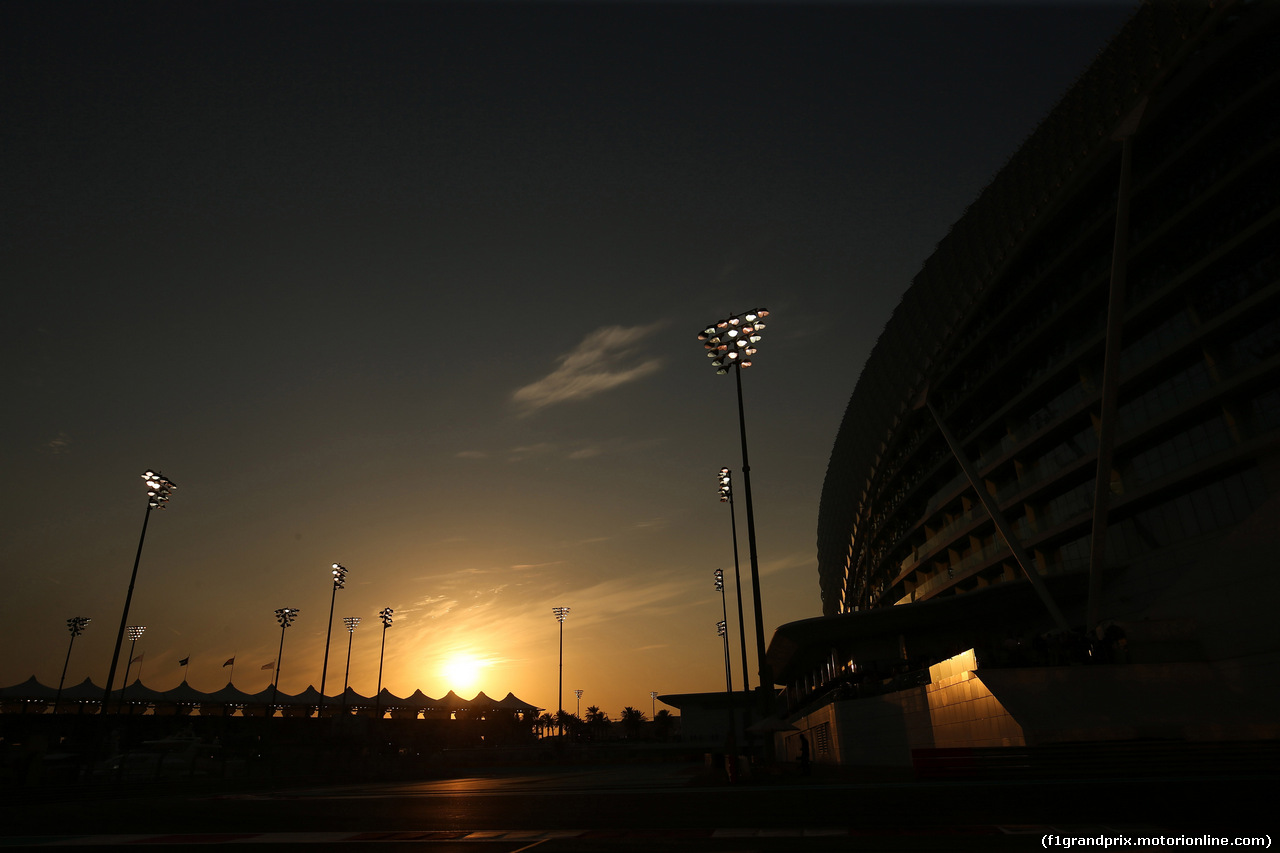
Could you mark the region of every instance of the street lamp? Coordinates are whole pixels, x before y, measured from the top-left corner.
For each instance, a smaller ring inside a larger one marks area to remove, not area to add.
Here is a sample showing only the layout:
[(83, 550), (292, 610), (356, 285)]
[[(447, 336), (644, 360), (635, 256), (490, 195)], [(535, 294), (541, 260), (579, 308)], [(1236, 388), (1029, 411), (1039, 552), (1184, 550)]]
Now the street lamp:
[(736, 510), (733, 503), (732, 474), (730, 468), (722, 467), (717, 474), (718, 493), (720, 502), (729, 504), (731, 517), (731, 532), (733, 544), (737, 609), (739, 620), (740, 645), (744, 691), (749, 691), (749, 674), (742, 597), (742, 590), (738, 542), (736, 532)]
[(319, 702), (317, 710), (317, 717), (321, 717), (325, 696), (325, 688), (327, 673), (327, 662), (329, 651), (336, 592), (344, 587), (348, 570), (336, 562), (331, 565), (332, 580), (333, 586), (331, 596), (331, 607), (326, 634), (326, 642), (321, 681)]
[(148, 502), (125, 602), (123, 612), (106, 683), (102, 708), (103, 714), (107, 712), (118, 659), (127, 627), (128, 616), (150, 513), (152, 509), (163, 509), (166, 505), (176, 487), (174, 483), (157, 471), (147, 470), (142, 476), (147, 487)]
[(343, 713), (346, 714), (346, 708), (347, 692), (349, 684), (349, 669), (353, 637), (354, 631), (361, 621), (361, 617), (344, 617), (343, 621), (346, 626), (349, 633), (349, 641), (346, 668), (344, 676), (343, 706)]
[(721, 592), (722, 604), (722, 620), (719, 625), (726, 626), (725, 639), (726, 669), (726, 678), (729, 692), (732, 693), (731, 671), (729, 667), (729, 642), (727, 636), (727, 615), (723, 571), (717, 568), (714, 572), (714, 578), (715, 590)]
[(128, 626), (127, 631), (131, 644), (130, 646), (129, 659), (126, 666), (126, 672), (124, 676), (122, 686), (121, 705), (125, 706), (125, 695), (128, 685), (128, 677), (134, 657), (133, 653), (137, 641), (145, 632), (147, 626)]
[(274, 712), (281, 666), (283, 646), (285, 631), (297, 617), (300, 611), (296, 608), (285, 607), (275, 610), (275, 616), (279, 622), (282, 630), (279, 650), (275, 670), (275, 677), (273, 681), (271, 699), (269, 704), (267, 716), (272, 716)]
[(711, 324), (697, 334), (719, 375), (735, 368), (742, 461), (742, 470), (746, 503), (749, 550), (753, 588), (753, 598), (762, 710), (772, 711), (771, 707), (765, 708), (772, 686), (772, 677), (766, 657), (754, 517), (741, 378), (741, 370), (752, 365), (751, 359), (765, 327), (761, 321), (770, 314), (767, 310), (758, 309), (729, 317)]
[(651, 699), (651, 719), (656, 719), (656, 697), (659, 693), (656, 691), (650, 691)]
[(54, 713), (57, 712), (71, 653), (75, 638), (81, 634), (91, 619), (86, 617), (77, 616), (68, 619), (67, 624), (71, 637), (58, 690), (55, 697)]
[(562, 694), (563, 674), (563, 626), (570, 609), (569, 607), (552, 607), (553, 613), (559, 624), (559, 656), (558, 711), (559, 733), (563, 738), (564, 730)]
[(385, 641), (386, 631), (391, 625), (393, 621), (393, 609), (389, 607), (385, 607), (379, 614), (383, 624), (382, 640), (381, 644), (378, 683), (377, 691), (375, 701), (375, 718), (381, 719), (380, 697), (382, 680), (383, 666), (383, 657), (385, 650)]

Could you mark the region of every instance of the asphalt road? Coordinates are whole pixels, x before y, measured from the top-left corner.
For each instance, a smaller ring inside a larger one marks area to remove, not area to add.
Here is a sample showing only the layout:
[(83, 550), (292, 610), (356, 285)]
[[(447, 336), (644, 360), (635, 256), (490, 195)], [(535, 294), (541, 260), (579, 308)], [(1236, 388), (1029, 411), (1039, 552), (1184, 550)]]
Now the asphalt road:
[(383, 850), (390, 844), (412, 844), (431, 853), (482, 853), (624, 851), (1042, 850), (1047, 837), (1131, 840), (1142, 837), (1263, 836), (1275, 831), (1274, 822), (1258, 802), (1276, 789), (1276, 778), (1093, 780), (1068, 783), (1022, 782), (860, 782), (844, 778), (781, 776), (728, 785), (703, 776), (701, 767), (682, 765), (630, 765), (605, 767), (505, 768), (419, 782), (309, 785), (297, 782), (245, 790), (139, 787), (12, 793), (0, 806), (0, 848), (41, 849), (56, 846), (92, 846), (98, 849), (190, 850), (192, 845), (271, 850), (302, 849)]

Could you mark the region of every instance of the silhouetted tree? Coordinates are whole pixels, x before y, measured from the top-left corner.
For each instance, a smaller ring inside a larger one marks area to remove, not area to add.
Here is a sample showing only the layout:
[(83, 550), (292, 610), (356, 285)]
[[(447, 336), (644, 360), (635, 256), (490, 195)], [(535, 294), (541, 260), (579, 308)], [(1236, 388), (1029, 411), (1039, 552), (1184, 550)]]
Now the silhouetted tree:
[(556, 729), (556, 722), (554, 717), (550, 714), (545, 712), (537, 718), (537, 726), (540, 737), (546, 737), (549, 732)]
[(608, 714), (593, 705), (588, 708), (586, 714), (586, 722), (589, 738), (596, 741), (604, 741), (607, 737), (610, 721)]
[(557, 715), (557, 724), (562, 727), (565, 734), (574, 740), (578, 740), (582, 739), (585, 729), (585, 725), (582, 719), (567, 711), (559, 711)]
[(638, 740), (641, 727), (646, 718), (643, 712), (630, 706), (626, 706), (621, 713), (620, 721), (629, 738)]

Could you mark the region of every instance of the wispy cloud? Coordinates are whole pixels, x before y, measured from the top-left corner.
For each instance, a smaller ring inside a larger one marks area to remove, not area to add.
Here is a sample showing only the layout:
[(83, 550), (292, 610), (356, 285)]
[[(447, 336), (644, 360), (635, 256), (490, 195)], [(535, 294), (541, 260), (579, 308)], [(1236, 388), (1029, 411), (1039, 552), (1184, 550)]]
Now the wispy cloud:
[(774, 559), (763, 562), (760, 567), (760, 574), (765, 575), (771, 575), (786, 571), (792, 571), (811, 567), (816, 575), (817, 568), (813, 554), (809, 552), (794, 552)]
[(71, 440), (68, 434), (64, 431), (60, 431), (57, 435), (40, 446), (45, 453), (52, 455), (60, 455), (70, 451), (71, 445)]
[(630, 327), (608, 326), (593, 331), (574, 349), (558, 358), (559, 366), (547, 376), (514, 392), (513, 400), (524, 409), (524, 415), (558, 403), (585, 399), (652, 374), (661, 368), (661, 360), (655, 358), (639, 360), (640, 343), (657, 328), (657, 324)]

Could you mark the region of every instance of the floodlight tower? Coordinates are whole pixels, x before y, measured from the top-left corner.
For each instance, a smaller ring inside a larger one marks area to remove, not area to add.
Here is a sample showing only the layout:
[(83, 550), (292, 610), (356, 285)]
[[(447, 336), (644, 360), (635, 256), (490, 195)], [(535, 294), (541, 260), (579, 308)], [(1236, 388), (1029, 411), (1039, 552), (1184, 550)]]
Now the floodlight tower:
[(275, 670), (275, 677), (273, 681), (271, 698), (267, 714), (268, 718), (273, 715), (277, 695), (285, 631), (297, 617), (300, 611), (296, 608), (285, 607), (275, 610), (275, 615), (282, 629), (280, 644)]
[(81, 634), (91, 619), (86, 617), (76, 616), (68, 619), (67, 624), (71, 637), (58, 689), (55, 697), (54, 712), (56, 714), (64, 683), (69, 661), (75, 638)]
[(147, 507), (127, 593), (119, 629), (114, 648), (104, 693), (102, 712), (107, 712), (119, 655), (125, 634), (131, 602), (150, 513), (152, 509), (164, 509), (177, 485), (157, 471), (147, 470), (142, 476), (147, 488)]
[(767, 660), (763, 626), (759, 571), (741, 376), (742, 369), (752, 366), (751, 359), (765, 327), (762, 320), (770, 314), (766, 309), (757, 309), (734, 315), (706, 326), (698, 335), (719, 376), (734, 368), (736, 381), (742, 464), (752, 582), (756, 641), (762, 706), (772, 689), (772, 677)]
[(725, 620), (721, 620), (717, 622), (717, 633), (722, 638), (724, 662), (726, 677), (726, 690), (728, 694), (732, 695), (730, 660), (729, 648), (727, 630), (727, 625)]
[(743, 685), (744, 691), (749, 691), (749, 675), (742, 595), (742, 589), (738, 543), (736, 532), (736, 510), (733, 503), (732, 472), (728, 467), (722, 467), (719, 471), (717, 479), (720, 502), (729, 504), (731, 517), (731, 531), (733, 546), (735, 573), (735, 587), (739, 627)]
[(344, 617), (343, 621), (349, 633), (349, 641), (346, 668), (344, 676), (343, 706), (343, 713), (346, 714), (347, 694), (349, 686), (349, 669), (354, 631), (361, 621), (361, 617)]
[(127, 663), (122, 685), (122, 693), (120, 699), (121, 706), (125, 706), (125, 695), (128, 685), (128, 677), (134, 657), (134, 651), (137, 641), (145, 632), (147, 626), (128, 626), (127, 631), (131, 644), (130, 646), (129, 659)]
[(331, 607), (326, 634), (326, 641), (321, 681), (319, 702), (317, 710), (317, 717), (321, 717), (325, 696), (325, 689), (327, 673), (327, 662), (330, 644), (334, 606), (336, 599), (336, 592), (340, 589), (344, 588), (345, 580), (348, 570), (340, 564), (335, 562), (331, 567), (332, 582)]
[(393, 609), (390, 607), (385, 607), (379, 614), (383, 625), (382, 640), (381, 644), (377, 692), (375, 699), (375, 718), (381, 719), (380, 695), (382, 687), (383, 662), (385, 650), (385, 643), (386, 631), (391, 625), (393, 621)]
[(727, 632), (727, 615), (723, 571), (717, 568), (714, 572), (714, 579), (715, 589), (721, 593), (722, 603), (722, 620), (719, 624), (725, 627), (724, 637), (726, 661), (726, 671), (727, 689), (732, 694), (732, 681), (730, 665), (730, 659), (729, 644)]
[(564, 733), (562, 692), (563, 688), (563, 628), (566, 617), (571, 607), (552, 607), (553, 613), (559, 624), (559, 671), (558, 694), (558, 712), (559, 732), (562, 737)]

